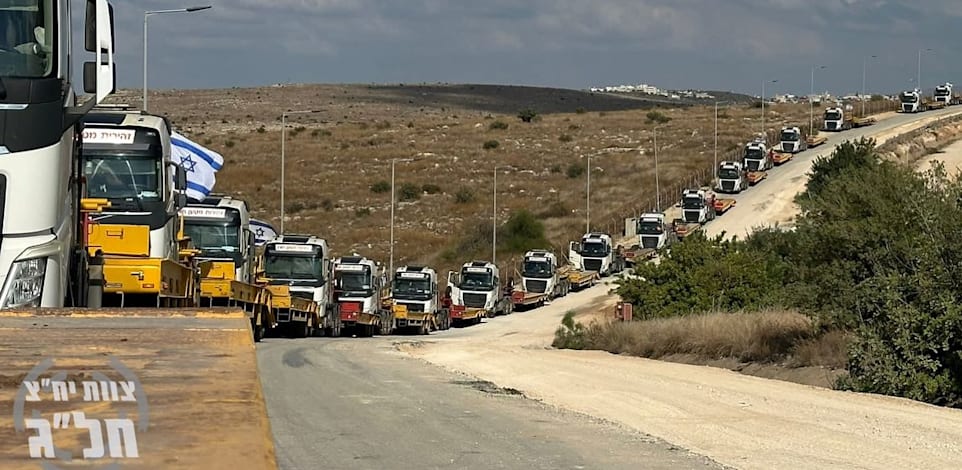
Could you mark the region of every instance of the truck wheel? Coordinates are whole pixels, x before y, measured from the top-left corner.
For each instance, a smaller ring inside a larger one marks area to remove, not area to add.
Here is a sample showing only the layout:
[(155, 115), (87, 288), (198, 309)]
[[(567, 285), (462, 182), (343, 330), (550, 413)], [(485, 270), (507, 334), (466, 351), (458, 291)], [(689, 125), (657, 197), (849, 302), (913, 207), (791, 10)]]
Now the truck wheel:
[(420, 330), (420, 334), (423, 335), (429, 335), (429, 326), (427, 322), (425, 321), (421, 326)]

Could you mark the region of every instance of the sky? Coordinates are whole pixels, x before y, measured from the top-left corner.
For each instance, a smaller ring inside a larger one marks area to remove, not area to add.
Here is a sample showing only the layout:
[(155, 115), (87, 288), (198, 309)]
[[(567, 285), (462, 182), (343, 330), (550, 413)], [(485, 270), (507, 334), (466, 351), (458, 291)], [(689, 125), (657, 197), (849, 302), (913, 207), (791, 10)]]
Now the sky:
[[(114, 0), (118, 88), (143, 88), (143, 11), (212, 4), (214, 8), (198, 12), (149, 16), (148, 86), (152, 89), (248, 87), (284, 83), (488, 83), (547, 86), (581, 89), (597, 86), (645, 83), (668, 89), (712, 89), (759, 95), (764, 81), (766, 97), (776, 93), (806, 94), (810, 92), (813, 66), (826, 66), (815, 71), (815, 90), (843, 94), (860, 92), (865, 62), (867, 92), (894, 92), (915, 87), (919, 49), (932, 49), (922, 53), (922, 85), (927, 89), (945, 81), (962, 83), (962, 28), (962, 2), (955, 0), (358, 0)], [(79, 40), (83, 1), (74, 0), (75, 35)]]

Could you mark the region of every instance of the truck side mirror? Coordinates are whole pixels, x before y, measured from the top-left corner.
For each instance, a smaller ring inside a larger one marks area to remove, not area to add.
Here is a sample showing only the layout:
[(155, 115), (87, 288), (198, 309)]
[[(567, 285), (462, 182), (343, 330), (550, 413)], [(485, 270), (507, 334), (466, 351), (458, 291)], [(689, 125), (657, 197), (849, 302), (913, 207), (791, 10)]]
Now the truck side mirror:
[(183, 191), (187, 189), (187, 177), (186, 170), (180, 165), (175, 165), (175, 188), (180, 191)]
[(115, 36), (113, 6), (105, 0), (86, 0), (84, 32), (84, 46), (86, 51), (97, 53), (98, 61), (84, 62), (83, 71), (84, 93), (96, 93), (97, 103), (101, 102), (107, 95), (116, 91), (116, 64), (114, 60), (114, 49), (113, 40)]
[(178, 211), (183, 208), (187, 206), (188, 202), (187, 194), (180, 192), (175, 194), (175, 209)]

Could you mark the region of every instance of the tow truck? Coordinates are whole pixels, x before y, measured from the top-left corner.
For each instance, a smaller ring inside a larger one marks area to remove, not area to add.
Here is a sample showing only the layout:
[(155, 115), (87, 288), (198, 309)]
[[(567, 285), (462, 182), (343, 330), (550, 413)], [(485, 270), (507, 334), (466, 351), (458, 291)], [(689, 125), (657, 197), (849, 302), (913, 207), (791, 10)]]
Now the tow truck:
[(381, 266), (375, 261), (356, 254), (349, 256), (343, 256), (335, 259), (333, 263), (334, 300), (338, 307), (343, 332), (350, 331), (359, 337), (370, 337), (376, 334), (388, 335), (393, 332), (394, 326), (393, 312), (388, 308), (384, 308), (384, 299), (389, 298)]
[(718, 185), (715, 189), (719, 192), (726, 193), (739, 193), (748, 188), (749, 184), (747, 172), (742, 162), (732, 161), (724, 161), (719, 164), (718, 173)]
[(500, 270), (493, 263), (485, 261), (472, 261), (463, 264), (459, 272), (448, 271), (447, 284), (452, 288), (452, 304), (450, 314), (450, 318), (453, 323), (460, 324), (464, 323), (471, 324), (480, 323), (483, 317), (493, 317), (512, 313), (513, 305), (510, 296), (506, 296), (501, 288)]
[(767, 171), (773, 167), (773, 163), (770, 157), (767, 146), (762, 137), (758, 137), (750, 143), (746, 144), (743, 159), (744, 164), (747, 171), (747, 178), (750, 185), (756, 184), (767, 177)]
[(425, 266), (407, 265), (396, 269), (391, 287), (391, 306), (395, 319), (397, 329), (404, 329), (426, 335), (434, 330), (441, 329), (445, 326), (441, 321), (440, 295), (438, 287), (436, 270)]
[(521, 284), (512, 294), (511, 300), (515, 308), (542, 306), (547, 302), (567, 295), (571, 287), (569, 276), (572, 272), (571, 266), (559, 264), (557, 257), (554, 253), (546, 249), (534, 249), (526, 252), (521, 263)]
[[(596, 271), (600, 277), (604, 277), (621, 272), (625, 267), (625, 260), (623, 254), (614, 249), (610, 235), (599, 232), (590, 232), (583, 235), (579, 243), (574, 241), (569, 243), (569, 259), (578, 271)], [(576, 282), (573, 278), (572, 284), (581, 284)]]

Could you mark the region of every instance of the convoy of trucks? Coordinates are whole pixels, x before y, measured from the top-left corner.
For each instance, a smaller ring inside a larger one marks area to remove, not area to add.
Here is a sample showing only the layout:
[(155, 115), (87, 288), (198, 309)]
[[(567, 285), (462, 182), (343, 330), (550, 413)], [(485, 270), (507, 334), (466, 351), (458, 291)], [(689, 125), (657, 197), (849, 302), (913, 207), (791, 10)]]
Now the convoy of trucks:
[(826, 108), (823, 115), (823, 130), (837, 132), (871, 125), (876, 122), (875, 117), (858, 117), (849, 112), (851, 111), (851, 106), (847, 106), (845, 110), (840, 106)]

